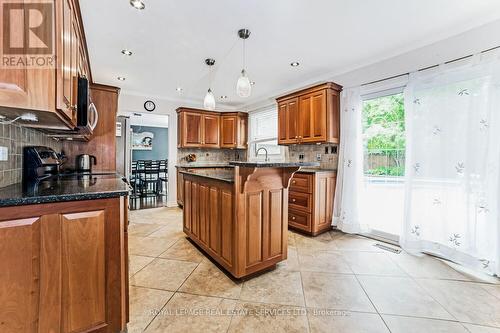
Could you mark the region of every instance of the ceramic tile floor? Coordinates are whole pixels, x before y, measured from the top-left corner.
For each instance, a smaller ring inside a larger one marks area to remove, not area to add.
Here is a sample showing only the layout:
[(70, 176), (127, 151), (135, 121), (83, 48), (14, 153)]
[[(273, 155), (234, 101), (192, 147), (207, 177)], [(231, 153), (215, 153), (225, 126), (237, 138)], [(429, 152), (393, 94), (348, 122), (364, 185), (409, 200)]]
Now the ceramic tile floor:
[(489, 277), (472, 276), (430, 256), (416, 257), (404, 253), (394, 254), (375, 248), (373, 240), (332, 231), (313, 238), (290, 232), (288, 260), (279, 264), (276, 269), (246, 281), (235, 281), (225, 274), (184, 237), (182, 230), (182, 210), (174, 208), (157, 208), (131, 212), (129, 233), (130, 273), (130, 320), (128, 332), (188, 332), (273, 332), (334, 332), (338, 333), (375, 332), (445, 332), (500, 333), (500, 280)]

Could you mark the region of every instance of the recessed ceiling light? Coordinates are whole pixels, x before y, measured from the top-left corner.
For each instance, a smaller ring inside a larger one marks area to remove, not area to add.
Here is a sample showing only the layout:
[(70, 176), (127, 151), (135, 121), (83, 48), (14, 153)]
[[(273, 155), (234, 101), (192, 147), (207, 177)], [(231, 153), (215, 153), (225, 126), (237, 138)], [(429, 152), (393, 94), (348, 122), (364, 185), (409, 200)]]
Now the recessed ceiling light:
[(130, 56), (134, 53), (133, 52), (127, 49), (124, 49), (120, 52), (125, 55)]
[(130, 0), (130, 5), (137, 9), (141, 10), (145, 9), (145, 5), (142, 0)]
[(183, 90), (183, 88), (181, 87), (177, 87), (176, 90), (177, 92), (181, 93)]
[(251, 81), (250, 83), (251, 85), (255, 85), (255, 81)]
[(219, 97), (222, 99), (226, 99), (229, 97), (227, 95), (223, 95)]
[(290, 64), (292, 67), (296, 67), (300, 65), (300, 63), (298, 62), (293, 62)]
[(127, 79), (124, 77), (119, 76), (116, 78), (120, 81), (124, 81)]

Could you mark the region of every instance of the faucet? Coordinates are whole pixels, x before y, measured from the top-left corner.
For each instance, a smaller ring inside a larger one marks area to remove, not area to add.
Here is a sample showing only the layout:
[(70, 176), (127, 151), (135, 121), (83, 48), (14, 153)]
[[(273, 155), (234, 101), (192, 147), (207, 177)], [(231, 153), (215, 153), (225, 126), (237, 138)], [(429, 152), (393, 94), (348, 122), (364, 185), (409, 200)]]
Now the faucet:
[(264, 150), (265, 152), (265, 162), (268, 162), (269, 161), (268, 156), (268, 152), (266, 148), (262, 147), (258, 149), (257, 150), (255, 154), (256, 158), (257, 157), (260, 150)]

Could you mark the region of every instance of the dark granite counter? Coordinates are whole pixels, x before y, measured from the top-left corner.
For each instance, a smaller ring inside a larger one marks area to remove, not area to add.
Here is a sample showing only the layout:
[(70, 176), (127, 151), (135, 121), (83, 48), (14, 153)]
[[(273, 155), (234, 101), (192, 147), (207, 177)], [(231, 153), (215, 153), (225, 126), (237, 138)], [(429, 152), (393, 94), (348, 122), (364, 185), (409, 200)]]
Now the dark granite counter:
[(192, 162), (194, 163), (186, 164), (180, 164), (176, 165), (176, 168), (226, 168), (233, 167), (228, 164), (229, 163), (202, 163)]
[(232, 161), (228, 163), (233, 166), (245, 167), (262, 168), (268, 167), (269, 168), (292, 167), (319, 167), (320, 163), (318, 162), (263, 162), (259, 161), (253, 162), (246, 162)]
[(194, 171), (181, 170), (180, 173), (187, 175), (191, 175), (218, 180), (230, 183), (234, 183), (234, 169), (229, 167), (222, 170), (198, 170)]
[(128, 195), (130, 190), (129, 185), (123, 181), (122, 177), (116, 174), (87, 174), (85, 175), (65, 175), (50, 177), (40, 181), (24, 186), (20, 183), (9, 186), (0, 189), (0, 207), (59, 202), (81, 200), (99, 199), (110, 198)]
[(331, 172), (337, 172), (337, 169), (318, 168), (302, 168), (297, 172), (304, 173), (314, 173)]

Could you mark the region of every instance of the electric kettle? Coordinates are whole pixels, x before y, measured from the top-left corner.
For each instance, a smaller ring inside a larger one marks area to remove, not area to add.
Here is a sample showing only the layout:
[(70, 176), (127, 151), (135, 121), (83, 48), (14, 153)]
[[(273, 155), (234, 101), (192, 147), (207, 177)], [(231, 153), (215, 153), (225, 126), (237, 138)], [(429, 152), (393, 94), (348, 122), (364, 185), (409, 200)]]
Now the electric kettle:
[(82, 154), (77, 156), (76, 163), (76, 167), (78, 172), (86, 172), (90, 173), (92, 171), (92, 167), (94, 164), (95, 166), (97, 161), (95, 156), (86, 154)]

